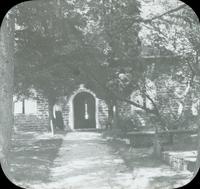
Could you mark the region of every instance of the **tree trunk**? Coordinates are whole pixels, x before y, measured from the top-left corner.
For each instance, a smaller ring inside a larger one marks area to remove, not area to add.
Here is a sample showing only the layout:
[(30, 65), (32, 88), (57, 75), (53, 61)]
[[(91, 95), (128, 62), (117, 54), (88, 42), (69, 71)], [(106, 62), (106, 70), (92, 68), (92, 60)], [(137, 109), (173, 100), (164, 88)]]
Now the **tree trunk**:
[(198, 129), (198, 133), (197, 140), (198, 138), (197, 145), (197, 156), (196, 163), (194, 171), (194, 175), (195, 177), (198, 172), (200, 167), (200, 125), (199, 125)]
[(158, 128), (159, 127), (155, 126), (155, 134), (153, 144), (153, 153), (156, 158), (160, 158), (161, 156), (161, 151), (162, 153), (161, 146), (158, 133)]
[(12, 15), (7, 13), (7, 14), (4, 19), (1, 26), (0, 37), (0, 92), (0, 155), (1, 165), (4, 171), (7, 176), (9, 175), (9, 168), (8, 153), (10, 149), (11, 141), (12, 130), (14, 122), (13, 115), (13, 86), (14, 64), (13, 58), (14, 38), (14, 19), (10, 16)]
[[(155, 133), (153, 145), (153, 152), (155, 157), (160, 158), (161, 158), (162, 148), (164, 146), (162, 146), (160, 138), (158, 132), (158, 128), (163, 128), (161, 129), (165, 130), (167, 129), (167, 125), (165, 121), (161, 116), (159, 112), (158, 110), (156, 113), (157, 120), (157, 124), (158, 124), (157, 126), (155, 122)], [(169, 137), (170, 139), (170, 135), (169, 133)]]
[(113, 104), (110, 100), (108, 103), (108, 118), (107, 129), (112, 129), (113, 119), (113, 113), (114, 115), (113, 108)]
[(23, 99), (22, 102), (22, 114), (25, 114), (25, 99)]

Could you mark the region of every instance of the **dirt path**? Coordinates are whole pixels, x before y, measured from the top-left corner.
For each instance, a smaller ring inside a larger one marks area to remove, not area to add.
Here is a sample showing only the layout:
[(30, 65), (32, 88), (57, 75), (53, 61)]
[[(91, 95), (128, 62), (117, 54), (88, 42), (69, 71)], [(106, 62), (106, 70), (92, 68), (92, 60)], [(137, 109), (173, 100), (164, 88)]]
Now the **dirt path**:
[[(115, 152), (112, 147), (108, 145), (108, 141), (102, 138), (100, 133), (86, 132), (73, 132), (67, 134), (64, 138), (62, 145), (59, 151), (58, 156), (54, 161), (53, 167), (50, 170), (50, 183), (46, 184), (32, 184), (30, 188), (37, 188), (60, 189), (95, 189), (93, 188), (102, 189), (153, 189), (160, 188), (160, 179), (152, 180), (153, 177), (160, 177), (164, 178), (165, 182), (162, 182), (162, 188), (168, 188), (172, 189), (174, 185), (170, 185), (166, 179), (170, 176), (175, 176), (175, 182), (177, 174), (178, 175), (183, 177), (184, 182), (188, 175), (188, 174), (177, 173), (176, 171), (171, 170), (168, 166), (164, 165), (160, 167), (152, 167), (146, 164), (142, 167), (140, 161), (140, 166), (136, 169), (132, 170), (126, 166), (124, 161), (119, 154)], [(139, 164), (136, 161), (134, 165)]]
[(112, 153), (111, 148), (108, 147), (107, 142), (102, 139), (99, 133), (87, 133), (84, 132), (80, 133), (69, 133), (65, 140), (61, 149), (58, 157), (55, 162), (55, 166), (52, 170), (52, 179), (57, 182), (61, 186), (68, 186), (72, 188), (79, 188), (84, 189), (95, 188), (111, 188), (128, 188), (129, 182), (126, 182), (132, 180), (132, 176), (130, 173), (126, 173), (127, 169), (122, 159), (116, 155)]

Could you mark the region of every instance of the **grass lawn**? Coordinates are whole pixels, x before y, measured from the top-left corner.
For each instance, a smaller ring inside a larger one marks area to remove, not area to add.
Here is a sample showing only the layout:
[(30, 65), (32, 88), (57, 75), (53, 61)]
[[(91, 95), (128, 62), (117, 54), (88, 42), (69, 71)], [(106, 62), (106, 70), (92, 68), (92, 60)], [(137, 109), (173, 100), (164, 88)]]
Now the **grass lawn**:
[(8, 159), (10, 163), (10, 179), (14, 182), (22, 182), (26, 183), (27, 182), (36, 183), (40, 182), (44, 183), (48, 182), (49, 176), (49, 171), (54, 159), (57, 157), (58, 150), (62, 143), (62, 135), (53, 137), (49, 134), (23, 132), (15, 133), (12, 139), (12, 146), (10, 154)]

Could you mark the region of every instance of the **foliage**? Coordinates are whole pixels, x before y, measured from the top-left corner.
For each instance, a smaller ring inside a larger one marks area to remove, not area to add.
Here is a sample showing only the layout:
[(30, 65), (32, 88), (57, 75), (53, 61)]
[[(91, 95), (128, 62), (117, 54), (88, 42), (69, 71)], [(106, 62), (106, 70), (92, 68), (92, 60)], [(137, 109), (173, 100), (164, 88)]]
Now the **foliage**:
[(16, 60), (15, 71), (15, 84), (16, 88), (15, 92), (20, 94), (21, 93), (27, 94), (30, 90), (29, 89), (33, 88), (42, 92), (46, 98), (49, 94), (56, 95), (61, 95), (64, 89), (64, 85), (71, 86), (76, 83), (75, 78), (79, 75), (79, 71), (73, 65), (73, 63), (80, 60), (81, 51), (78, 57), (76, 52), (82, 50), (81, 42), (82, 38), (82, 33), (77, 28), (84, 24), (79, 20), (80, 18), (78, 14), (75, 15), (69, 11), (69, 14), (66, 19), (58, 14), (57, 9), (59, 8), (55, 1), (45, 2), (47, 1), (41, 1), (41, 3), (32, 2), (28, 2), (18, 5), (17, 24), (19, 29), (15, 31), (16, 47), (16, 51), (15, 56)]
[[(196, 18), (192, 11), (187, 6), (183, 6), (175, 11), (170, 11), (173, 4), (160, 3), (159, 6), (163, 9), (170, 12), (156, 19), (141, 19), (139, 10), (140, 6), (138, 2), (129, 0), (123, 1), (100, 1), (95, 0), (91, 1), (83, 1), (77, 0), (73, 1), (62, 0), (39, 3), (33, 2), (25, 3), (18, 5), (16, 38), (15, 92), (20, 95), (21, 94), (29, 95), (31, 87), (42, 92), (47, 98), (50, 94), (53, 96), (65, 94), (78, 84), (83, 82), (88, 87), (92, 89), (100, 98), (104, 98), (108, 101), (123, 101), (139, 108), (158, 117), (162, 124), (170, 125), (180, 120), (181, 114), (194, 102), (189, 102), (189, 95), (196, 95), (197, 89), (191, 90), (191, 86), (193, 82), (198, 82), (198, 78), (194, 77), (195, 63), (199, 45), (194, 39), (198, 39), (198, 33), (199, 29)], [(153, 47), (152, 55), (156, 55), (162, 57), (148, 61), (143, 57), (144, 47), (141, 42)], [(143, 99), (142, 104), (129, 100), (129, 95), (137, 90)], [(156, 95), (152, 96), (152, 90), (149, 85), (148, 80), (156, 84)], [(171, 64), (168, 59), (162, 64), (164, 57), (178, 57), (179, 61), (174, 60)], [(189, 63), (188, 58), (193, 61)], [(182, 105), (184, 110), (180, 111)]]

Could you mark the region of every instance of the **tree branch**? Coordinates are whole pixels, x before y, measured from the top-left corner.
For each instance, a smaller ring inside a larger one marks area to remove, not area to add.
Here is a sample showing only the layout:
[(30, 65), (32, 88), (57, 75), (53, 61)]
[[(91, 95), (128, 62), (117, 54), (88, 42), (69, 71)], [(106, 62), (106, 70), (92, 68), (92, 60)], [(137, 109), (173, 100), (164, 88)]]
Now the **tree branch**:
[(161, 19), (162, 17), (167, 15), (178, 11), (186, 7), (188, 5), (184, 4), (179, 6), (178, 7), (165, 12), (166, 13), (163, 13), (157, 16), (151, 17), (153, 18), (145, 19), (133, 19), (131, 23), (130, 24), (126, 29), (127, 30), (135, 23), (150, 23), (155, 20), (157, 19)]
[(178, 11), (186, 7), (188, 5), (184, 4), (182, 5), (181, 5), (176, 8), (170, 10), (162, 14), (149, 19), (145, 19), (144, 22), (152, 22), (152, 21), (160, 18), (164, 16)]
[(81, 70), (83, 70), (87, 75), (92, 77), (92, 79), (96, 81), (98, 85), (100, 85), (105, 91), (107, 95), (108, 93), (111, 97), (115, 98), (120, 101), (125, 102), (134, 106), (141, 109), (146, 111), (147, 113), (156, 114), (155, 110), (150, 109), (143, 106), (139, 104), (134, 102), (134, 101), (129, 100), (118, 95), (112, 91), (98, 80), (94, 74), (90, 71), (89, 67), (86, 68), (86, 66), (83, 66), (79, 65), (81, 66)]

